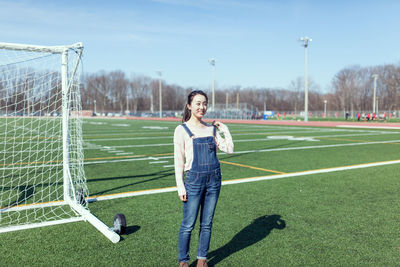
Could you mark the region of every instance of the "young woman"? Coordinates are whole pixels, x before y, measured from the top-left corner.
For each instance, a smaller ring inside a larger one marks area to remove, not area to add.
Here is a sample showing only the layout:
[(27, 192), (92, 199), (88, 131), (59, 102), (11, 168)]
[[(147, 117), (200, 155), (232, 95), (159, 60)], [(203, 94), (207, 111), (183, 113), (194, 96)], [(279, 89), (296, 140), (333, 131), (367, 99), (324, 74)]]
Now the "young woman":
[[(183, 217), (179, 232), (179, 266), (187, 266), (190, 259), (189, 252), (191, 233), (194, 226), (200, 209), (200, 225), (199, 242), (197, 254), (197, 266), (207, 266), (207, 258), (209, 247), (213, 217), (220, 191), (221, 183), (221, 174), (219, 161), (216, 155), (217, 147), (221, 150), (227, 153), (232, 153), (234, 145), (228, 127), (219, 122), (215, 122), (211, 125), (204, 122), (203, 117), (207, 111), (208, 97), (203, 91), (193, 91), (188, 96), (184, 112), (183, 123), (176, 127), (174, 135), (174, 153), (176, 182), (178, 190), (178, 194), (183, 204)], [(184, 182), (184, 172), (187, 176)]]

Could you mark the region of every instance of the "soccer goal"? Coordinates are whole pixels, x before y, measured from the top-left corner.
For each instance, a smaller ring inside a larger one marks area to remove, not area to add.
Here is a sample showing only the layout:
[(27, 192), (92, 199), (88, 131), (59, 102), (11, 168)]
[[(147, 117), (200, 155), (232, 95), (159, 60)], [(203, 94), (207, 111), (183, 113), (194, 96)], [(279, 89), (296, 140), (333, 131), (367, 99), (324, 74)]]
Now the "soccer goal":
[(83, 45), (79, 43), (67, 46), (41, 46), (5, 43), (0, 43), (0, 233), (84, 220), (88, 221), (114, 243), (120, 241), (120, 236), (89, 212), (88, 205), (88, 191), (83, 164), (83, 153), (80, 84)]

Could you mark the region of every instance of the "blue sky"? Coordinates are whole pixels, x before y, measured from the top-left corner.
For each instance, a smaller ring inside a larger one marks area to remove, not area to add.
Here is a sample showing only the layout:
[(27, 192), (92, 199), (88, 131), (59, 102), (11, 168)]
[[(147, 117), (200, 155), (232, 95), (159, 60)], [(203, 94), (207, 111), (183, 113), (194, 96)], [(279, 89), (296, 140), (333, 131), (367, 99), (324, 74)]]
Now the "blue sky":
[(167, 83), (206, 89), (211, 87), (211, 68), (207, 60), (212, 57), (216, 58), (216, 87), (229, 86), (283, 88), (288, 87), (291, 81), (304, 75), (304, 49), (298, 39), (306, 35), (313, 39), (309, 47), (309, 76), (325, 91), (329, 88), (332, 78), (342, 68), (354, 65), (367, 66), (400, 63), (400, 1), (390, 0), (311, 1), (203, 0), (177, 0), (87, 1), (0, 0), (0, 25), (2, 42), (54, 45), (69, 44), (79, 41), (84, 43), (84, 72), (122, 70), (129, 76), (133, 73), (157, 77), (156, 70), (163, 70), (163, 78)]

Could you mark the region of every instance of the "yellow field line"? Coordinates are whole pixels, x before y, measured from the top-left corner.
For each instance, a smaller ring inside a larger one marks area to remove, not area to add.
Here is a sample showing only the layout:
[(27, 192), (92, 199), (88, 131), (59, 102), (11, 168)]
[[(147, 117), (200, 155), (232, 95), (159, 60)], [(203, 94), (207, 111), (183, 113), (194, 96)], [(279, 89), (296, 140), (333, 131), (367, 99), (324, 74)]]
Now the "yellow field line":
[(8, 206), (0, 207), (0, 209), (11, 208), (17, 208), (33, 206), (33, 207), (39, 205), (43, 205), (57, 203), (61, 203), (65, 201), (62, 200), (58, 200), (54, 201), (44, 202), (37, 203), (23, 204), (12, 206), (6, 207)]
[(281, 174), (286, 174), (286, 173), (278, 171), (266, 169), (252, 166), (236, 163), (231, 162), (223, 161), (220, 160), (221, 163), (228, 164), (232, 165), (237, 166), (253, 169), (269, 172)]

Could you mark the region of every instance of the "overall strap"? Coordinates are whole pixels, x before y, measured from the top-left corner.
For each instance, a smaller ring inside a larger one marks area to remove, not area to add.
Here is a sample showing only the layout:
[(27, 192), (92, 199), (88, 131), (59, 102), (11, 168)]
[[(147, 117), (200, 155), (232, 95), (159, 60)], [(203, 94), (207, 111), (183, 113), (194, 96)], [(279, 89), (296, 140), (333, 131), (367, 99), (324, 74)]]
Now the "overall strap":
[(191, 138), (195, 135), (189, 130), (189, 129), (185, 123), (182, 123), (182, 125), (185, 130)]
[(213, 132), (213, 136), (215, 137), (216, 136), (216, 132), (217, 128), (214, 124), (213, 127), (214, 127)]

